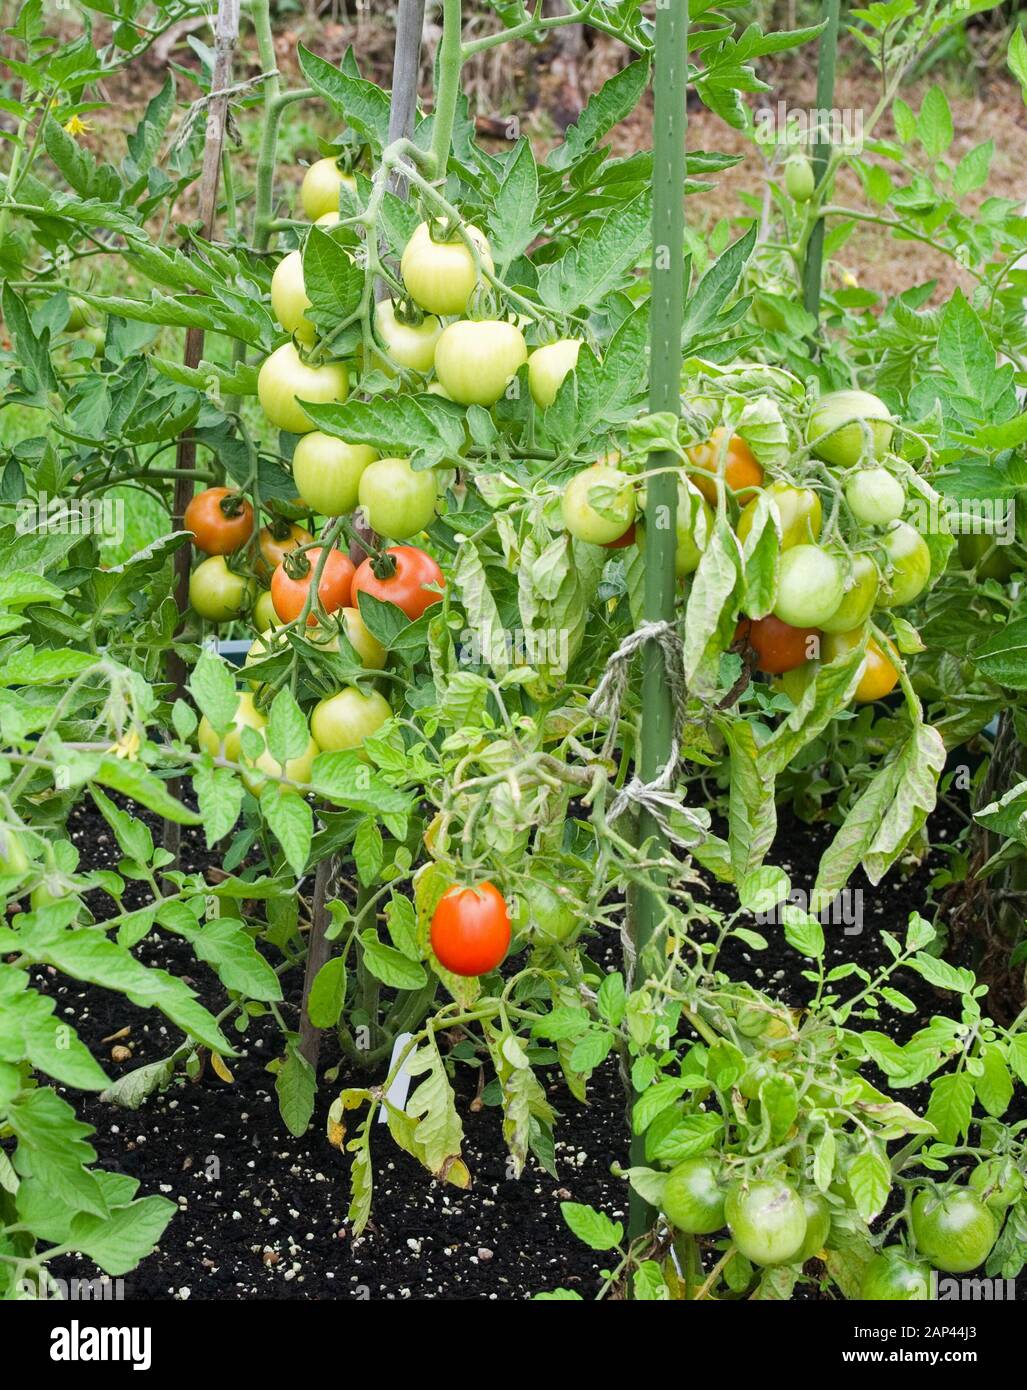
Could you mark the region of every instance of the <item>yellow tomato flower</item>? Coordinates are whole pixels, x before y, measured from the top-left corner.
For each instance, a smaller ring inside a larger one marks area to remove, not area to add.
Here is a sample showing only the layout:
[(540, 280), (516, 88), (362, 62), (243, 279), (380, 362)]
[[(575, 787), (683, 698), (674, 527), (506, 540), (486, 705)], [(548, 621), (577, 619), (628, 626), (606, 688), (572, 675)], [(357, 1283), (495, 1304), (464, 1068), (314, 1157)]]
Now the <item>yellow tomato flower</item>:
[(134, 729), (123, 734), (120, 739), (109, 748), (108, 752), (114, 754), (117, 758), (131, 761), (135, 761), (138, 757), (141, 744), (140, 734)]

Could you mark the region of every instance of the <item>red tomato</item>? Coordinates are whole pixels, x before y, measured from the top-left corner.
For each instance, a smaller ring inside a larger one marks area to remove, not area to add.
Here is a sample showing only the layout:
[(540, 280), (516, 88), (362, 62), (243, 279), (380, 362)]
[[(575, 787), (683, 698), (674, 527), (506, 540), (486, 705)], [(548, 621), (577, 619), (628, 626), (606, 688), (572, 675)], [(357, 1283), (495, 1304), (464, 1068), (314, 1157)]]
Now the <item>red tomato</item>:
[(634, 543), (636, 539), (636, 526), (633, 521), (628, 529), (619, 539), (606, 543), (604, 548), (615, 549), (624, 548)]
[(820, 636), (818, 629), (793, 627), (770, 615), (760, 620), (743, 619), (736, 630), (736, 640), (744, 638), (756, 654), (757, 668), (767, 674), (780, 675), (797, 668), (819, 654), (811, 640)]
[[(311, 581), (316, 571), (322, 550), (318, 547), (303, 553), (308, 565), (306, 572), (294, 578), (287, 570), (285, 561), (279, 564), (271, 580), (272, 601), (276, 612), (283, 622), (291, 622), (299, 616), (305, 604)], [(328, 554), (318, 587), (318, 599), (325, 612), (330, 613), (351, 604), (351, 588), (354, 575), (354, 566), (347, 555), (333, 549)], [(317, 618), (312, 608), (307, 619), (308, 625), (316, 624)]]
[(436, 907), (431, 926), (431, 946), (440, 964), (451, 973), (467, 977), (480, 976), (496, 968), (506, 955), (511, 939), (510, 917), (505, 899), (491, 882), (485, 881), (473, 887), (457, 885), (448, 890)]
[(184, 513), (184, 528), (194, 534), (197, 548), (210, 555), (222, 555), (234, 553), (248, 541), (252, 533), (254, 517), (252, 504), (235, 490), (225, 487), (211, 487), (197, 494), (191, 499)]
[(432, 557), (418, 548), (409, 546), (390, 547), (383, 554), (391, 558), (393, 573), (384, 576), (377, 573), (375, 567), (379, 562), (368, 556), (356, 571), (352, 586), (352, 605), (359, 608), (358, 593), (364, 592), (379, 600), (392, 603), (398, 607), (412, 620), (416, 620), (432, 605), (441, 601), (441, 595), (423, 586), (436, 583), (440, 588), (445, 587), (445, 581), (441, 570)]

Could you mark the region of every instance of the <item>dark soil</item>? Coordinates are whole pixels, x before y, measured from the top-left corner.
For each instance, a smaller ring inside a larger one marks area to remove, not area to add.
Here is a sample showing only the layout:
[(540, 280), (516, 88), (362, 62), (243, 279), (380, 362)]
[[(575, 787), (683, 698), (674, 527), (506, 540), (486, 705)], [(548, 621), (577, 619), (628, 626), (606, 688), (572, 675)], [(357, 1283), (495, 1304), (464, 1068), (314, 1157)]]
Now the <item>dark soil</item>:
[[(322, 1080), (317, 1111), (307, 1136), (295, 1140), (282, 1125), (267, 1063), (278, 1053), (277, 1027), (270, 1018), (252, 1023), (232, 1064), (234, 1084), (224, 1083), (207, 1067), (195, 1083), (181, 1077), (138, 1112), (113, 1109), (94, 1097), (72, 1096), (82, 1118), (95, 1126), (100, 1164), (138, 1178), (142, 1192), (162, 1192), (181, 1207), (157, 1251), (124, 1281), (127, 1299), (522, 1299), (560, 1285), (593, 1296), (606, 1258), (579, 1243), (563, 1224), (560, 1201), (587, 1203), (624, 1219), (625, 1185), (610, 1175), (611, 1163), (625, 1160), (624, 1101), (615, 1064), (610, 1061), (595, 1078), (587, 1107), (577, 1103), (555, 1077), (549, 1090), (557, 1111), (557, 1181), (531, 1161), (519, 1180), (511, 1176), (497, 1109), (476, 1104), (479, 1073), (468, 1065), (456, 1065), (455, 1078), (473, 1184), (468, 1192), (433, 1182), (418, 1164), (397, 1149), (383, 1125), (374, 1158), (378, 1176), (370, 1224), (361, 1238), (353, 1240), (347, 1220), (349, 1160), (324, 1138), (328, 1107), (342, 1086), (366, 1084), (342, 1065), (336, 1084)], [(171, 1028), (119, 997), (48, 973), (39, 979), (112, 1075), (167, 1055), (178, 1041)], [(897, 872), (878, 890), (857, 879), (851, 889), (862, 891), (863, 930), (846, 936), (842, 925), (827, 928), (832, 962), (855, 958), (870, 971), (888, 958), (881, 930), (903, 936), (910, 911), (922, 910), (942, 855), (935, 851), (905, 875)], [(802, 998), (799, 960), (776, 927), (764, 927), (771, 948), (757, 954), (733, 943), (721, 958), (724, 968), (797, 1004)], [(189, 978), (208, 1007), (216, 1011), (225, 1003), (221, 985), (179, 937), (152, 936), (136, 948), (141, 959)], [(796, 886), (809, 885), (832, 828), (801, 824), (785, 813), (771, 861), (785, 866)], [(896, 983), (919, 1005), (917, 1017), (890, 1014), (880, 1025), (898, 1037), (913, 1031), (949, 1003), (918, 977), (906, 972)], [(118, 854), (106, 826), (89, 808), (79, 807), (72, 829), (86, 865), (114, 864)], [(196, 831), (187, 831), (182, 856), (189, 869), (204, 869), (211, 860)], [(121, 1066), (110, 1060), (111, 1036), (128, 1027), (133, 1057)], [(285, 1022), (297, 1026), (299, 971), (286, 978)], [(959, 828), (956, 816), (941, 810), (932, 825), (933, 843), (950, 839)], [(617, 942), (594, 943), (591, 954), (616, 968)], [(341, 1065), (326, 1041), (321, 1068)], [(816, 1286), (805, 1286), (801, 1297), (817, 1297)]]

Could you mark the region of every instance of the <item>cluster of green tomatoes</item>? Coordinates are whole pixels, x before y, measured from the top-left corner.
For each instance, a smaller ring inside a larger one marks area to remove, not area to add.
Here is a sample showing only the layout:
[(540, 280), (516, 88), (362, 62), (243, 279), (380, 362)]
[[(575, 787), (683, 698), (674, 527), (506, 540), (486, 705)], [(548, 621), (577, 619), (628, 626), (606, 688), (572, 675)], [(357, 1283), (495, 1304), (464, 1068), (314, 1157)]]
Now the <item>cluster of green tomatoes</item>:
[[(823, 661), (832, 661), (858, 645), (866, 649), (854, 698), (861, 703), (889, 695), (899, 680), (896, 652), (871, 633), (875, 610), (897, 609), (917, 600), (931, 577), (931, 552), (921, 533), (906, 519), (907, 495), (900, 461), (889, 453), (896, 423), (882, 400), (865, 391), (845, 390), (822, 396), (808, 416), (804, 440), (807, 458), (801, 483), (768, 477), (749, 442), (725, 428), (716, 428), (706, 441), (688, 447), (678, 473), (676, 573), (683, 580), (698, 568), (715, 523), (714, 512), (722, 495), (741, 552), (752, 530), (760, 496), (766, 497), (780, 546), (776, 598), (770, 613), (754, 619), (742, 614), (735, 639), (757, 669), (785, 680), (787, 692), (797, 700)], [(617, 460), (607, 459), (578, 473), (567, 485), (562, 498), (564, 524), (579, 540), (604, 546), (644, 545), (645, 484)]]
[[(677, 1230), (690, 1235), (713, 1235), (725, 1230), (738, 1251), (755, 1266), (803, 1265), (810, 1259), (822, 1257), (832, 1244), (832, 1211), (842, 1211), (845, 1197), (833, 1185), (828, 1196), (812, 1185), (799, 1184), (791, 1174), (732, 1178), (724, 1156), (705, 1154), (683, 1160), (667, 1174), (661, 1205), (666, 1219)], [(864, 1300), (927, 1300), (933, 1296), (931, 1270), (952, 1274), (971, 1272), (984, 1264), (997, 1239), (1008, 1209), (1023, 1193), (1023, 1178), (1012, 1159), (991, 1158), (975, 1166), (966, 1185), (924, 1186), (913, 1195), (907, 1217), (913, 1245), (886, 1245), (867, 1261), (859, 1295)]]

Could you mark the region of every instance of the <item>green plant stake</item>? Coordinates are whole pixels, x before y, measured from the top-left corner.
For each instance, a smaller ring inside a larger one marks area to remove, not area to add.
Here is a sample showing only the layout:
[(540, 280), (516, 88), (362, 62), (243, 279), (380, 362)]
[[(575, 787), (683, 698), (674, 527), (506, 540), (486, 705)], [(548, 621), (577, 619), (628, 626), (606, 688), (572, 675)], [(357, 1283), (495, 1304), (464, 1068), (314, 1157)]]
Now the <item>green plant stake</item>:
[[(684, 285), (684, 186), (686, 170), (688, 47), (688, 0), (673, 0), (657, 10), (654, 79), (655, 107), (654, 167), (656, 171), (653, 230), (650, 411), (679, 415)], [(677, 481), (674, 453), (653, 453), (650, 467), (670, 469), (649, 479), (647, 511), (655, 520), (646, 530), (644, 610), (646, 622), (671, 622), (674, 618)], [(644, 783), (653, 782), (664, 769), (672, 748), (674, 711), (662, 653), (656, 642), (648, 643), (644, 653), (643, 704), (640, 775)], [(658, 927), (659, 898), (651, 892), (641, 892), (632, 905), (630, 928), (637, 959)], [(640, 1235), (650, 1223), (651, 1211), (637, 1194), (631, 1193), (630, 1234)], [(643, 811), (639, 826), (639, 842), (655, 837), (662, 844), (659, 826)], [(637, 1140), (633, 1145), (632, 1163), (645, 1162)]]
[[(819, 41), (817, 97), (817, 111), (824, 114), (833, 110), (839, 27), (840, 0), (823, 0), (822, 20), (827, 24)], [(825, 220), (818, 216), (809, 237), (803, 271), (803, 288), (804, 308), (819, 320), (821, 297), (825, 232)], [(814, 153), (813, 166), (818, 188), (824, 178), (830, 157), (831, 143), (826, 125), (818, 123), (818, 138)]]

